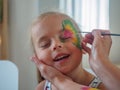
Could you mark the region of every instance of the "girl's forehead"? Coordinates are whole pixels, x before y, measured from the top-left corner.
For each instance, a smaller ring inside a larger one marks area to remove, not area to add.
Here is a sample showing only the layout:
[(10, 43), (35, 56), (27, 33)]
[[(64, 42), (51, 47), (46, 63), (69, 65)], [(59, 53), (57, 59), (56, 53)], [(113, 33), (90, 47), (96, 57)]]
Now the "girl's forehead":
[(62, 24), (65, 19), (70, 19), (67, 17), (63, 16), (59, 17), (61, 16), (48, 16), (46, 17), (45, 17), (37, 23), (38, 28), (47, 30), (52, 29), (57, 29), (60, 28), (58, 29), (62, 28)]
[(65, 16), (59, 15), (61, 16), (57, 15), (53, 16), (55, 15), (51, 15), (46, 17), (40, 22), (43, 23), (49, 25), (47, 24), (52, 25), (60, 24), (61, 25), (64, 20), (67, 19), (71, 19)]
[(32, 33), (34, 33), (34, 35), (40, 35), (49, 33), (53, 32), (57, 32), (61, 30), (62, 30), (62, 21), (65, 19), (63, 18), (49, 17), (51, 18), (46, 18), (38, 22), (34, 25), (32, 29)]
[(47, 16), (46, 16), (39, 20), (38, 21), (34, 26), (34, 29), (37, 29), (35, 31), (33, 30), (37, 35), (48, 33), (54, 32), (53, 33), (62, 31), (63, 27), (62, 24), (65, 19), (67, 19), (71, 21), (72, 21), (69, 17), (62, 15), (49, 15)]

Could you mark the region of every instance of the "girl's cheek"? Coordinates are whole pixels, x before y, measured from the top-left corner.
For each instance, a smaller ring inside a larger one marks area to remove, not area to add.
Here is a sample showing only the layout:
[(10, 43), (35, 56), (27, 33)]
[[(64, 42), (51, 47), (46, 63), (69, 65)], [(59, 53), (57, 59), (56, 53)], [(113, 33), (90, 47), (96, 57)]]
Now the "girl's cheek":
[(44, 60), (46, 57), (47, 56), (46, 53), (41, 50), (37, 52), (37, 56), (39, 59), (40, 60)]
[(52, 65), (52, 57), (50, 52), (48, 51), (40, 51), (38, 55), (39, 60), (43, 61), (44, 63), (48, 65)]

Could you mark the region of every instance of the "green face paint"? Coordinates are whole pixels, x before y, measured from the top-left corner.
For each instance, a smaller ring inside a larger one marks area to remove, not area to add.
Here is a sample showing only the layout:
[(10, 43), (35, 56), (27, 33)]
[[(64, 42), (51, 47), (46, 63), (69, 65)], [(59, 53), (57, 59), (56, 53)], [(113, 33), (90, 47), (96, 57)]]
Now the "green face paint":
[(67, 20), (64, 20), (62, 24), (64, 33), (64, 37), (67, 38), (71, 37), (69, 38), (71, 38), (73, 44), (80, 49), (82, 48), (81, 45), (81, 41), (79, 35), (79, 33), (76, 29), (73, 24), (70, 20), (66, 19)]

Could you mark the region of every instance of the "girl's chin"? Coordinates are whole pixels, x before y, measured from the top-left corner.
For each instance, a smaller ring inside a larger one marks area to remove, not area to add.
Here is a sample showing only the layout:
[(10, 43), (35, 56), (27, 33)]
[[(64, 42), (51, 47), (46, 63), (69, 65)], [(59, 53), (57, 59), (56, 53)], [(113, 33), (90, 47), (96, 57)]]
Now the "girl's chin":
[(71, 70), (67, 70), (63, 69), (63, 70), (60, 69), (59, 71), (64, 74), (66, 75), (70, 75), (69, 74), (73, 72)]

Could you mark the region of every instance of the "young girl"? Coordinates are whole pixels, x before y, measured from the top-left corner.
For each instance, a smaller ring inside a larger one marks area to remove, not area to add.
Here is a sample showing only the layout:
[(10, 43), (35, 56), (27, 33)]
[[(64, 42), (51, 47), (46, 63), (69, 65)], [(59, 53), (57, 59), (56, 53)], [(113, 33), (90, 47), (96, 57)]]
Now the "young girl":
[[(105, 87), (98, 77), (96, 77), (90, 73), (83, 69), (81, 64), (83, 51), (82, 44), (82, 37), (80, 33), (80, 30), (74, 20), (72, 19), (68, 16), (62, 13), (54, 12), (47, 12), (38, 17), (36, 21), (33, 23), (31, 33), (32, 44), (33, 44), (35, 56), (34, 55), (33, 59), (36, 64), (43, 63), (54, 68), (59, 71), (66, 76), (71, 80), (81, 85), (81, 89), (79, 90), (98, 90), (96, 89), (91, 89), (93, 88), (97, 88), (102, 90), (106, 90)], [(37, 90), (58, 90), (58, 88), (48, 80), (44, 80), (37, 86)], [(50, 68), (50, 72), (48, 73), (49, 69), (49, 67), (47, 71), (43, 71), (52, 76), (53, 74)], [(46, 68), (42, 66), (42, 70), (46, 70)], [(43, 77), (47, 79), (47, 77), (43, 76)], [(85, 87), (85, 86), (89, 86), (90, 87)], [(43, 75), (45, 75), (41, 73), (43, 72), (40, 73)], [(62, 81), (62, 79), (59, 80)]]

